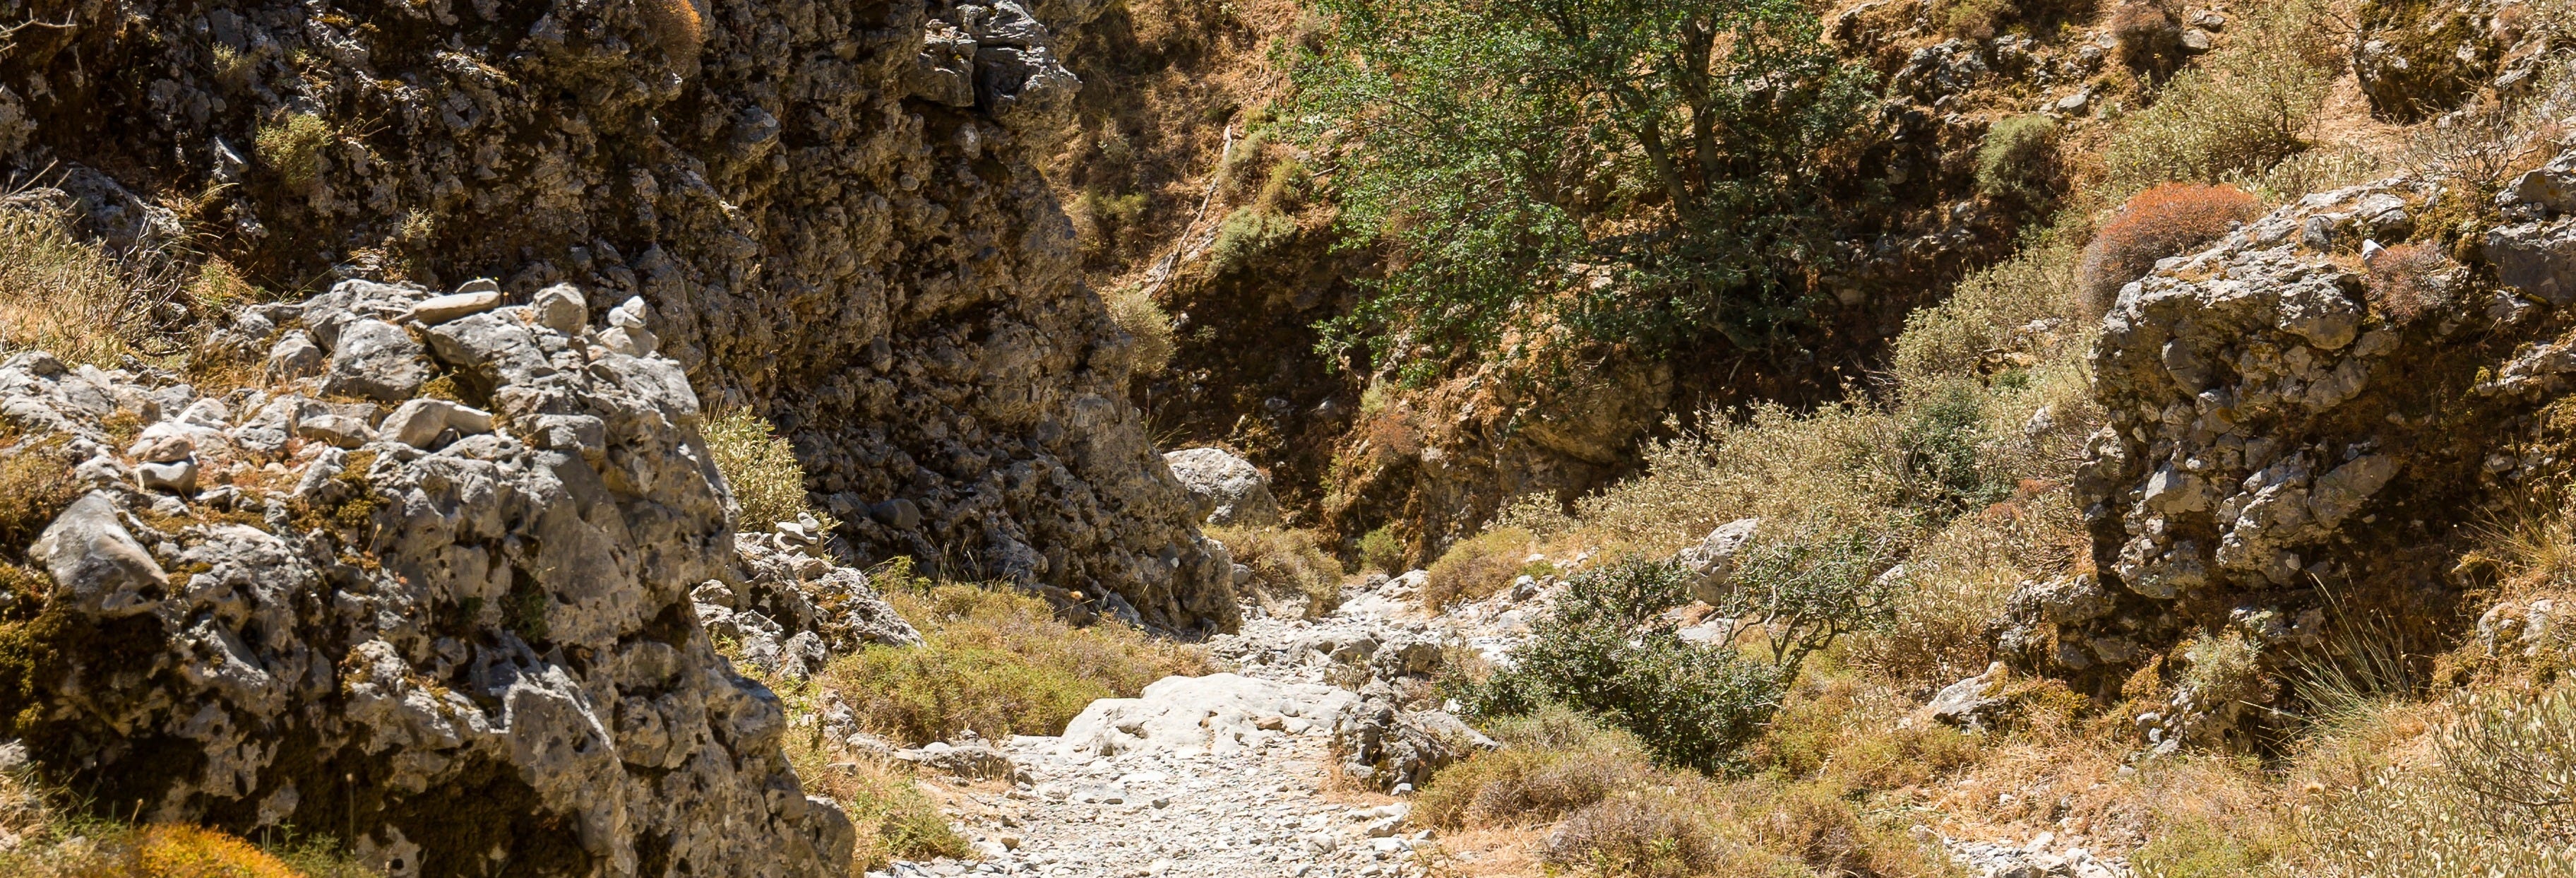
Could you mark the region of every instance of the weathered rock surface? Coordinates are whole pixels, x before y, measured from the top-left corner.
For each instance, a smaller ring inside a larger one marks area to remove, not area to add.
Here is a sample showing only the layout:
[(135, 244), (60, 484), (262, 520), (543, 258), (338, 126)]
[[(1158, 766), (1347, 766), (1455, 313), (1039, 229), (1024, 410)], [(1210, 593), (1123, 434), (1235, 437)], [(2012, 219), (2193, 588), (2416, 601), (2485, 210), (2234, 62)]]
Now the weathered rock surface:
[(762, 672), (799, 680), (820, 671), (830, 658), (852, 653), (867, 645), (918, 646), (922, 636), (876, 594), (862, 571), (836, 564), (818, 545), (808, 527), (783, 527), (775, 532), (739, 534), (734, 542), (743, 567), (741, 576), (705, 582), (691, 592), (696, 612), (711, 633), (733, 640), (746, 663)]
[(1164, 460), (1197, 504), (1209, 525), (1269, 526), (1280, 523), (1280, 511), (1272, 494), (1268, 478), (1249, 462), (1218, 448), (1194, 448), (1165, 453)]
[[(2483, 252), (2504, 284), (2485, 287), (2477, 268), (2369, 247), (2413, 228), (2407, 215), (2431, 190), (2400, 180), (2313, 195), (2237, 230), (2203, 253), (2168, 259), (2119, 294), (2094, 353), (2096, 392), (2110, 423), (2091, 439), (2074, 487), (2092, 533), (2096, 572), (2027, 584), (2012, 598), (2001, 647), (2016, 663), (2073, 679), (2081, 691), (2108, 692), (2145, 662), (2165, 658), (2168, 678), (2192, 662), (2182, 642), (2198, 636), (2246, 644), (2253, 673), (2268, 672), (2286, 647), (2319, 645), (2333, 603), (2417, 629), (2428, 641), (2445, 635), (2461, 592), (2476, 586), (2451, 564), (2479, 511), (2554, 466), (2554, 456), (2513, 452), (2558, 441), (2533, 414), (2576, 362), (2560, 355), (2566, 291), (2576, 291), (2576, 268), (2547, 256), (2576, 220), (2507, 193), (2509, 223), (2483, 236)], [(2245, 745), (2238, 701), (2278, 698), (2279, 690), (2220, 683), (2185, 690), (2143, 730), (2151, 740), (2213, 745)], [(2544, 200), (2552, 190), (2543, 180), (2517, 188)], [(2337, 253), (2370, 252), (2359, 264)]]
[[(10, 667), (6, 711), (36, 760), (115, 810), (237, 829), (334, 827), (369, 861), (395, 875), (846, 875), (854, 836), (837, 804), (804, 796), (779, 747), (788, 724), (778, 699), (718, 656), (689, 599), (692, 586), (729, 575), (736, 547), (727, 492), (696, 435), (702, 406), (677, 361), (607, 350), (597, 333), (563, 334), (514, 305), (432, 326), (426, 349), (404, 336), (410, 384), (443, 377), (494, 417), (461, 420), (464, 403), (402, 399), (389, 415), (373, 404), (320, 403), (311, 397), (342, 374), (207, 397), (168, 374), (72, 369), (39, 352), (0, 363), (0, 417), (32, 437), (0, 454), (56, 454), (75, 469), (88, 493), (57, 516), (34, 552), (51, 576), (51, 592), (9, 601), (40, 656)], [(340, 364), (358, 344), (388, 350), (379, 315), (414, 307), (431, 291), (349, 280), (307, 303), (267, 307), (261, 317), (301, 321)], [(404, 410), (438, 409), (435, 433), (384, 423), (352, 449), (287, 432), (321, 417), (391, 421)], [(193, 466), (197, 483), (137, 486), (129, 471), (161, 463)], [(145, 442), (110, 442), (123, 419), (145, 423)]]
[[(1236, 623), (1227, 567), (1199, 536), (1193, 505), (1154, 454), (1128, 396), (1131, 344), (1075, 275), (1071, 226), (1029, 160), (1047, 151), (1079, 81), (1059, 63), (1056, 30), (1081, 26), (1098, 12), (1091, 1), (884, 4), (837, 0), (710, 6), (685, 3), (359, 5), (258, 0), (229, 6), (66, 9), (0, 59), (0, 159), (28, 172), (52, 166), (99, 235), (123, 242), (176, 238), (180, 219), (135, 193), (204, 192), (205, 247), (272, 289), (353, 272), (444, 285), (492, 277), (420, 312), (366, 310), (363, 326), (309, 326), (337, 391), (394, 403), (414, 395), (422, 363), (401, 329), (463, 327), (564, 281), (588, 296), (542, 303), (542, 327), (607, 320), (604, 348), (666, 353), (715, 404), (756, 408), (795, 442), (851, 546), (871, 560), (900, 555), (959, 564), (959, 578), (1018, 580), (1064, 602), (1101, 607), (1112, 594), (1146, 622), (1174, 629), (1227, 629)], [(252, 336), (281, 377), (321, 368), (306, 345)], [(870, 516), (869, 509), (898, 502), (913, 515)]]
[(1761, 519), (1749, 518), (1726, 523), (1713, 530), (1697, 544), (1683, 549), (1672, 559), (1692, 576), (1689, 587), (1692, 598), (1714, 606), (1721, 605), (1732, 592), (1735, 558), (1756, 535)]

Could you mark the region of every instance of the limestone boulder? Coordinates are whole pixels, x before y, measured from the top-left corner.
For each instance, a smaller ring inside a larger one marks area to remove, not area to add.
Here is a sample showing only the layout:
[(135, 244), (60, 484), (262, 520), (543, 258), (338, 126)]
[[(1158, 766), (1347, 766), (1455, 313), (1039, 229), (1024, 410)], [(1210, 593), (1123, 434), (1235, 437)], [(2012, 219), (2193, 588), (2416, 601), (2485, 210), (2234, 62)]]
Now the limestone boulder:
[(1248, 461), (1217, 448), (1193, 448), (1163, 454), (1166, 465), (1185, 488), (1208, 524), (1218, 526), (1269, 526), (1280, 523), (1280, 511), (1272, 494), (1268, 477)]

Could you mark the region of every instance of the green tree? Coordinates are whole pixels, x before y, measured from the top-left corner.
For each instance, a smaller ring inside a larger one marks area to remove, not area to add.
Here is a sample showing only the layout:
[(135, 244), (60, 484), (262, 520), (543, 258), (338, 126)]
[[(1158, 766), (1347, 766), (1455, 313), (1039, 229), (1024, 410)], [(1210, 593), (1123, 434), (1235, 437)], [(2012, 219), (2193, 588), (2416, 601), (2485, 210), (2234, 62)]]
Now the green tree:
[[(1414, 348), (1492, 354), (1541, 330), (1662, 349), (1719, 336), (1748, 349), (1804, 315), (1817, 275), (1829, 271), (1835, 254), (1825, 216), (1867, 193), (1835, 189), (1854, 175), (1872, 75), (1823, 44), (1816, 20), (1798, 0), (1319, 0), (1336, 27), (1294, 70), (1297, 97), (1289, 115), (1311, 142), (1348, 150), (1334, 179), (1354, 246), (1390, 245), (1390, 269), (1355, 312), (1324, 326), (1327, 352), (1367, 343), (1380, 357)], [(1408, 377), (1425, 378), (1440, 364), (1420, 357), (1405, 363)]]

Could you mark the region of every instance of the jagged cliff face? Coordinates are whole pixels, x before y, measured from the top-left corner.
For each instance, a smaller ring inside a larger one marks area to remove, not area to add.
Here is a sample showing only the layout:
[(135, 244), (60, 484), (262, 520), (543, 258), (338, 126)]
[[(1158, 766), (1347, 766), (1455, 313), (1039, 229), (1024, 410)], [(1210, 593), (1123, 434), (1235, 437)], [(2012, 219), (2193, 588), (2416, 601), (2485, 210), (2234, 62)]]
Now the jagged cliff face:
[(0, 361), (0, 407), (16, 440), (0, 451), (9, 464), (70, 470), (79, 498), (54, 515), (24, 559), (40, 573), (0, 586), (11, 620), (0, 632), (0, 718), (41, 766), (110, 811), (148, 819), (332, 834), (389, 875), (847, 875), (854, 832), (835, 802), (805, 798), (781, 748), (789, 723), (779, 699), (716, 653), (692, 594), (753, 590), (778, 577), (739, 575), (726, 487), (698, 437), (702, 404), (677, 364), (639, 341), (632, 306), (612, 312), (613, 326), (586, 325), (576, 292), (558, 286), (534, 306), (497, 308), (497, 294), (431, 300), (427, 290), (350, 281), (307, 303), (263, 307), (226, 337), (276, 351), (264, 389), (202, 390), (166, 373), (71, 367), (40, 351)]
[(1005, 578), (1175, 629), (1232, 625), (1221, 550), (1197, 537), (1187, 500), (1151, 450), (1126, 392), (1127, 341), (1074, 276), (1072, 231), (1028, 159), (1080, 83), (1055, 60), (1048, 25), (1078, 26), (1094, 12), (1085, 2), (933, 6), (917, 3), (439, 2), (370, 6), (283, 3), (96, 5), (28, 10), (65, 27), (30, 28), (0, 72), (0, 148), (22, 169), (65, 161), (98, 168), (133, 192), (161, 194), (149, 212), (207, 230), (211, 249), (274, 288), (352, 272), (444, 285), (491, 275), (515, 298), (557, 281), (578, 282), (602, 305), (638, 294), (651, 304), (651, 330), (715, 405), (751, 405), (789, 433), (852, 547), (869, 558), (912, 554), (957, 576)]
[[(2493, 521), (2564, 479), (2569, 446), (2564, 397), (2571, 371), (2571, 240), (2576, 240), (2576, 152), (2519, 178), (2497, 201), (2503, 217), (2447, 253), (2430, 243), (2381, 250), (2376, 243), (2407, 240), (2438, 185), (2403, 178), (2310, 196), (2241, 228), (2204, 252), (2170, 259), (2119, 293), (2093, 357), (2097, 394), (2110, 423), (2091, 439), (2073, 485), (2091, 531), (2095, 572), (2025, 586), (2012, 600), (1999, 651), (2109, 698), (2141, 667), (2163, 661), (2169, 674), (2195, 659), (2175, 646), (2194, 638), (2238, 643), (2254, 668), (2282, 675), (2302, 661), (2344, 661), (2353, 636), (2385, 638), (2412, 651), (2460, 637), (2464, 598), (2493, 585), (2494, 566), (2467, 555)], [(2283, 697), (2279, 690), (2228, 690), (2225, 675), (2189, 674), (2169, 705), (2139, 720), (2158, 744), (2245, 747), (2260, 743), (2262, 703)]]

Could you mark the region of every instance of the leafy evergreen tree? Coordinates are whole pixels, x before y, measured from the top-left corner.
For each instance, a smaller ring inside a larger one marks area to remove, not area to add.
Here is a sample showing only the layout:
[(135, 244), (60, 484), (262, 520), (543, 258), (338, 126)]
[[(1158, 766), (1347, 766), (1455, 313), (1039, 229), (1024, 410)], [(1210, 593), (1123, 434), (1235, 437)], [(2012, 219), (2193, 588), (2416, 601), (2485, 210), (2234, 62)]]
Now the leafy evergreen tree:
[[(1573, 341), (1635, 342), (1657, 351), (1721, 336), (1747, 349), (1804, 315), (1815, 281), (1836, 258), (1826, 231), (1836, 167), (1854, 164), (1871, 75), (1822, 43), (1815, 18), (1799, 0), (1320, 0), (1337, 27), (1294, 68), (1298, 97), (1289, 115), (1310, 141), (1348, 148), (1335, 179), (1354, 246), (1393, 245), (1391, 267), (1357, 311), (1324, 327), (1328, 350), (1366, 343), (1382, 356), (1415, 348), (1494, 354), (1543, 330)], [(1408, 377), (1427, 378), (1440, 363), (1417, 357), (1406, 363)]]

